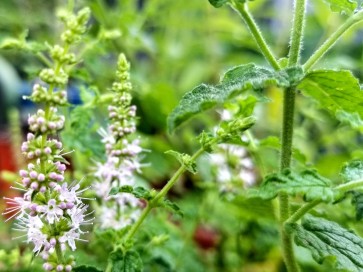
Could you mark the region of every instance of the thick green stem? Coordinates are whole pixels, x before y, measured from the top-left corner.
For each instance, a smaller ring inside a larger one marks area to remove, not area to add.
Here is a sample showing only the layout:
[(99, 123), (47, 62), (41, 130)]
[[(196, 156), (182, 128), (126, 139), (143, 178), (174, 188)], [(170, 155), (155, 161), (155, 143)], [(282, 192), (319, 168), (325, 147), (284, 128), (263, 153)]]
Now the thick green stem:
[(360, 11), (352, 16), (342, 25), (328, 38), (308, 60), (303, 66), (303, 67), (305, 71), (306, 72), (312, 68), (319, 60), (322, 57), (329, 51), (344, 33), (353, 26), (363, 20), (363, 11)]
[(308, 203), (299, 208), (288, 220), (286, 220), (285, 224), (290, 223), (294, 223), (296, 222), (300, 219), (310, 210), (322, 202), (320, 199), (319, 199)]
[[(158, 203), (168, 192), (174, 185), (178, 180), (182, 174), (186, 171), (187, 167), (183, 164), (163, 188), (160, 192), (157, 193), (153, 199), (149, 202), (147, 206), (143, 211), (141, 215), (129, 231), (125, 237), (124, 241), (128, 241), (131, 240), (139, 228), (150, 212)], [(200, 148), (190, 159), (191, 161), (195, 161), (204, 151), (204, 149)]]
[(63, 253), (62, 251), (59, 243), (58, 242), (55, 246), (55, 249), (59, 265), (60, 264), (64, 264), (64, 258)]
[(248, 27), (251, 33), (259, 47), (262, 53), (266, 59), (275, 70), (279, 70), (281, 69), (279, 64), (268, 45), (263, 37), (261, 32), (258, 27), (252, 16), (249, 12), (247, 6), (247, 4), (245, 3), (234, 2), (232, 6), (234, 7), (234, 8), (240, 15)]
[[(282, 140), (282, 144), (280, 166), (280, 171), (288, 167), (290, 167), (292, 151), (293, 129), (294, 119), (295, 97), (295, 91), (293, 88), (289, 88), (284, 91), (283, 112), (283, 121)], [(297, 265), (294, 252), (293, 245), (292, 237), (285, 230), (284, 226), (285, 222), (290, 216), (290, 211), (289, 196), (284, 193), (280, 193), (279, 197), (280, 211), (280, 228), (284, 261), (288, 272), (295, 272), (299, 271), (298, 265)]]
[(295, 66), (299, 61), (302, 41), (304, 25), (305, 18), (306, 0), (298, 0), (294, 1), (294, 10), (293, 27), (291, 31), (290, 47), (288, 63), (289, 66)]

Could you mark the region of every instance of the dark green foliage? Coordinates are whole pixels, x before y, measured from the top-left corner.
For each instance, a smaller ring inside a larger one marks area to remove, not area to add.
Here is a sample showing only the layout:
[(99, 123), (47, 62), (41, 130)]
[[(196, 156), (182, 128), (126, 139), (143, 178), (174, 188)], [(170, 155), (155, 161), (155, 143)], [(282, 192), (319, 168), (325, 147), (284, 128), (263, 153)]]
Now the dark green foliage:
[(302, 246), (310, 250), (314, 259), (319, 263), (323, 263), (326, 259), (334, 263), (337, 271), (341, 271), (358, 272), (363, 270), (363, 240), (352, 232), (342, 227), (338, 224), (325, 219), (308, 216), (303, 220), (301, 225), (297, 224), (291, 224), (287, 226), (287, 230), (292, 232), (295, 236), (295, 241), (297, 245)]
[(254, 64), (249, 64), (245, 65), (241, 65), (228, 70), (224, 75), (220, 83), (214, 86), (212, 85), (202, 84), (196, 87), (191, 91), (184, 95), (179, 104), (171, 113), (168, 118), (168, 128), (170, 133), (182, 123), (197, 114), (224, 102), (231, 98), (241, 94), (248, 90), (252, 90), (259, 91), (270, 86), (277, 86), (286, 87), (290, 86), (289, 76), (286, 71), (277, 72), (265, 68), (259, 67)]

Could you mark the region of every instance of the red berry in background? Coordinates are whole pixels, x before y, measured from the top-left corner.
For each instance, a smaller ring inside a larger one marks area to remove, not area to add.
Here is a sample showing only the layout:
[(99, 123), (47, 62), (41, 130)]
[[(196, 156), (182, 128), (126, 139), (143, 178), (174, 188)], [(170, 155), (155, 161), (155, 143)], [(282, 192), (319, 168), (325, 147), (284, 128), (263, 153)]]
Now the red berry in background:
[(193, 239), (201, 249), (206, 250), (215, 249), (220, 241), (220, 235), (218, 231), (212, 227), (207, 225), (198, 225), (194, 232)]

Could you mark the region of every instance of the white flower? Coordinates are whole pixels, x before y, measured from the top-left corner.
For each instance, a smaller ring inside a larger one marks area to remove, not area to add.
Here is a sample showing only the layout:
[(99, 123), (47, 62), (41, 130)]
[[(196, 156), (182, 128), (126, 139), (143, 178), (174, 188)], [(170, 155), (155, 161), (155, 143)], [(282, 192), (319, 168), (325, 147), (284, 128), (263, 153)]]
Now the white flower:
[(94, 218), (88, 219), (86, 221), (85, 217), (93, 212), (86, 214), (86, 213), (88, 206), (88, 205), (81, 204), (77, 206), (75, 206), (71, 209), (67, 210), (67, 212), (70, 216), (71, 220), (71, 224), (72, 228), (77, 229), (82, 233), (81, 229), (80, 231), (80, 226), (83, 225), (87, 224), (91, 224), (91, 220), (92, 222)]
[(3, 214), (3, 215), (12, 214), (6, 221), (7, 221), (16, 216), (19, 218), (23, 217), (26, 213), (26, 211), (29, 207), (31, 203), (31, 202), (21, 197), (14, 197), (13, 199), (5, 197), (4, 198), (9, 206), (9, 207), (6, 208), (4, 213)]
[(44, 214), (45, 214), (47, 219), (50, 224), (53, 224), (55, 220), (59, 222), (59, 218), (63, 215), (63, 210), (57, 206), (56, 200), (55, 199), (51, 199), (47, 202), (49, 203), (45, 206), (43, 206), (44, 208)]
[(68, 243), (68, 244), (73, 251), (76, 249), (75, 240), (79, 240), (79, 238), (80, 234), (74, 229), (70, 229), (72, 230), (67, 231), (64, 235), (59, 238), (59, 242), (64, 243)]

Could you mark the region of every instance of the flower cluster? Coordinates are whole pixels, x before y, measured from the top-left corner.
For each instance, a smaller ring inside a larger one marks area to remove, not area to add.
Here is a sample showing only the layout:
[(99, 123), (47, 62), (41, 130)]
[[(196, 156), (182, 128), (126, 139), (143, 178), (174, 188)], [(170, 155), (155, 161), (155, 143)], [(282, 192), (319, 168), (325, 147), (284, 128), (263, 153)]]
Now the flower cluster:
[(64, 251), (68, 248), (74, 251), (76, 247), (75, 242), (84, 232), (80, 227), (91, 223), (92, 219), (86, 219), (91, 213), (87, 213), (87, 205), (83, 204), (81, 194), (87, 189), (80, 189), (79, 183), (67, 184), (64, 176), (67, 162), (63, 157), (62, 143), (55, 137), (58, 131), (62, 129), (64, 125), (65, 117), (58, 114), (57, 107), (67, 104), (67, 93), (64, 89), (68, 81), (68, 76), (65, 71), (67, 66), (75, 63), (75, 56), (68, 52), (70, 47), (86, 30), (85, 26), (91, 13), (87, 8), (80, 11), (75, 15), (70, 14), (62, 18), (66, 25), (66, 29), (62, 36), (64, 46), (55, 46), (50, 49), (50, 55), (54, 63), (54, 67), (41, 70), (39, 76), (43, 83), (33, 85), (33, 91), (29, 99), (37, 103), (42, 103), (44, 107), (28, 117), (29, 131), (26, 140), (21, 147), (22, 152), (29, 162), (26, 169), (19, 170), (20, 178), (18, 189), (25, 192), (23, 197), (7, 198), (8, 206), (4, 214), (12, 215), (8, 219), (16, 216), (17, 220), (15, 224), (16, 230), (25, 232), (26, 241), (34, 245), (33, 251), (36, 255), (40, 254), (44, 260), (43, 268), (47, 271), (71, 271), (75, 263), (73, 256), (64, 256)]
[(138, 218), (140, 211), (140, 201), (132, 195), (124, 193), (113, 196), (109, 196), (110, 188), (128, 185), (133, 186), (135, 182), (135, 172), (140, 172), (140, 164), (138, 155), (142, 150), (139, 144), (139, 139), (131, 139), (132, 135), (136, 130), (136, 124), (135, 120), (136, 110), (136, 106), (130, 104), (132, 97), (130, 93), (132, 86), (130, 82), (130, 76), (129, 72), (130, 66), (123, 54), (120, 54), (118, 61), (118, 66), (116, 74), (117, 81), (113, 83), (112, 88), (114, 95), (112, 104), (108, 107), (110, 123), (107, 130), (101, 129), (100, 133), (103, 138), (102, 141), (105, 145), (106, 155), (106, 162), (97, 162), (94, 175), (96, 179), (94, 186), (95, 191), (97, 195), (103, 201), (99, 213), (101, 228), (109, 228), (120, 229), (132, 223)]
[[(253, 161), (249, 156), (248, 152), (246, 148), (242, 146), (234, 144), (220, 144), (214, 150), (213, 154), (210, 154), (210, 160), (212, 168), (212, 171), (216, 179), (220, 186), (220, 190), (225, 192), (229, 192), (233, 191), (236, 187), (246, 186), (250, 186), (255, 183), (257, 178), (254, 169)], [(230, 121), (233, 117), (233, 112), (226, 110), (222, 110), (221, 117), (222, 121)]]

